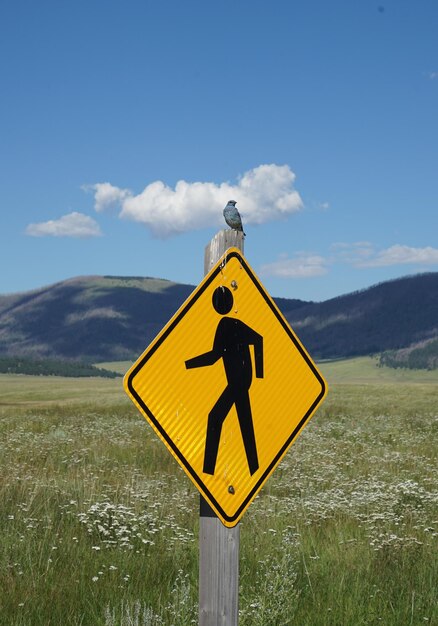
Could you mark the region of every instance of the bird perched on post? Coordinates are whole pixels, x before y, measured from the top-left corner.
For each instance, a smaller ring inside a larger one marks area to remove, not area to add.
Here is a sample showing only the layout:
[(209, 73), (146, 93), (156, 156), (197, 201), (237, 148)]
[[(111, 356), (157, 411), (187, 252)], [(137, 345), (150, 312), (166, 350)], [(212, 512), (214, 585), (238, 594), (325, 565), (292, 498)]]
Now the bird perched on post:
[(235, 205), (236, 205), (236, 201), (230, 199), (223, 211), (224, 218), (228, 226), (235, 230), (241, 231), (245, 237), (246, 235), (243, 230), (242, 220), (238, 210)]

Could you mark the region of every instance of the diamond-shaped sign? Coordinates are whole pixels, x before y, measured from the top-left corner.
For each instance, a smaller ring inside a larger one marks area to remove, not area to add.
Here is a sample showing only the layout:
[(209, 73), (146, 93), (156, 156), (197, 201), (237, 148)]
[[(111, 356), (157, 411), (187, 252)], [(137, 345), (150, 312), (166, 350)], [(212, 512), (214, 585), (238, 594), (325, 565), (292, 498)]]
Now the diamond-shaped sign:
[(238, 249), (230, 247), (127, 373), (124, 380), (125, 390), (225, 525), (231, 527), (236, 524), (325, 396), (327, 385), (303, 346)]

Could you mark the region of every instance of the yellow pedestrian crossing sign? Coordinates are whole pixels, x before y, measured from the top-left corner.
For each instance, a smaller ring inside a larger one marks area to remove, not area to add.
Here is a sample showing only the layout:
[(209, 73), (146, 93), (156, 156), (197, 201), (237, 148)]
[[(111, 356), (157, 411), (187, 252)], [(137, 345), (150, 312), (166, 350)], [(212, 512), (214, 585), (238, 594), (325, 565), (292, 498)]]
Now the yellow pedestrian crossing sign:
[(125, 390), (224, 524), (231, 527), (236, 524), (324, 398), (327, 390), (326, 383), (305, 349), (238, 249), (230, 247), (126, 374), (124, 380)]

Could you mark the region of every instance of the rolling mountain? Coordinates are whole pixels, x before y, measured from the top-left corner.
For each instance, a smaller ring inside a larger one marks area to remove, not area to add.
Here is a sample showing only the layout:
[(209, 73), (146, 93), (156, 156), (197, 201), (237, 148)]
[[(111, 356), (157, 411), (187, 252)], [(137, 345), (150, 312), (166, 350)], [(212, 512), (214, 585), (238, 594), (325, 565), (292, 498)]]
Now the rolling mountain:
[(69, 279), (45, 288), (21, 294), (0, 297), (0, 354), (39, 357), (83, 359), (93, 361), (130, 359), (144, 349), (193, 289), (190, 285), (179, 285), (169, 281), (151, 278), (96, 276)]
[[(193, 286), (173, 283), (163, 279), (140, 277), (89, 276), (75, 278), (29, 292), (0, 296), (0, 356), (19, 356), (86, 360), (91, 362), (135, 359), (193, 290)], [(420, 350), (438, 338), (438, 273), (427, 273), (382, 283), (368, 289), (318, 303), (282, 298), (275, 299), (277, 304), (313, 357), (323, 359), (382, 353), (389, 350), (393, 355), (399, 350), (415, 346)]]
[(364, 290), (342, 296), (320, 303), (309, 303), (284, 314), (311, 354), (318, 358), (346, 357), (380, 353), (387, 350), (398, 350), (438, 336), (438, 273), (426, 273), (402, 278), (382, 283)]

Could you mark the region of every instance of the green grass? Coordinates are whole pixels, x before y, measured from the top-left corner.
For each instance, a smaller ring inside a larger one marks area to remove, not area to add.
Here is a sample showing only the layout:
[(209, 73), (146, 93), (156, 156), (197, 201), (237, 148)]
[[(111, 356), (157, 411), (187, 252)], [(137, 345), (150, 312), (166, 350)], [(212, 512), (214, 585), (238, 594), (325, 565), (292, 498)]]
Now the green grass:
[(438, 384), (438, 369), (430, 371), (424, 370), (397, 369), (378, 366), (378, 357), (359, 357), (352, 359), (347, 359), (323, 362), (318, 365), (322, 372), (326, 377), (328, 382), (361, 384), (359, 383), (374, 383), (378, 384), (387, 383), (427, 383)]
[(51, 376), (33, 376), (10, 374), (0, 374), (0, 413), (15, 407), (41, 407), (45, 406), (92, 403), (98, 406), (121, 402), (128, 404), (128, 399), (124, 395), (122, 378), (109, 379), (94, 377), (80, 379), (76, 378)]
[[(0, 435), (2, 454), (0, 480), (0, 624), (6, 626), (56, 625), (125, 626), (145, 624), (185, 626), (197, 622), (198, 493), (124, 394), (120, 380), (84, 380), (0, 375)], [(330, 394), (241, 521), (240, 595), (240, 626), (332, 626), (438, 624), (438, 460), (438, 386), (424, 372), (407, 380), (373, 378), (375, 370), (357, 360), (321, 365), (330, 385)]]

